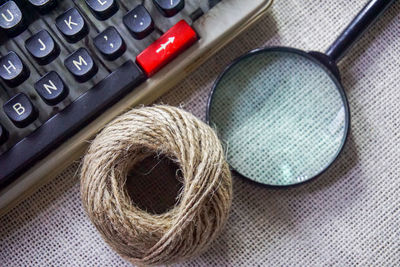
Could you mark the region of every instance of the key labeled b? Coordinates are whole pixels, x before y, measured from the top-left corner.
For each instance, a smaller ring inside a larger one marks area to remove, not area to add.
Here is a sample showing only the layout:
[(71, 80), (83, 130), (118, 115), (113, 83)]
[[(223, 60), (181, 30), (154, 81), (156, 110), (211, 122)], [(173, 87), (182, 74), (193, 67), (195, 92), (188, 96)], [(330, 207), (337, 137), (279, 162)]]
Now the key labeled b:
[(24, 93), (19, 93), (13, 97), (4, 104), (3, 107), (5, 113), (9, 119), (13, 122), (15, 126), (21, 128), (25, 127), (34, 121), (37, 117), (37, 112), (30, 100)]
[(67, 97), (68, 93), (68, 89), (61, 77), (54, 71), (51, 71), (39, 79), (34, 85), (35, 89), (41, 98), (46, 104), (51, 105), (55, 105), (59, 103)]

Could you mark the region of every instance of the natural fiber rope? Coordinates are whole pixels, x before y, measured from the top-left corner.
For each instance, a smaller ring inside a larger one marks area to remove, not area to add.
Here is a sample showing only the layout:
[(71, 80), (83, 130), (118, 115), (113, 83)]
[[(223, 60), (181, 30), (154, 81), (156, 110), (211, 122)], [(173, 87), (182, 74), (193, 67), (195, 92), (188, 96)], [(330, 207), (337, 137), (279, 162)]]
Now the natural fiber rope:
[[(84, 206), (91, 220), (106, 241), (121, 255), (133, 263), (140, 265), (154, 265), (174, 263), (190, 258), (204, 251), (220, 232), (226, 221), (231, 204), (232, 192), (231, 177), (220, 142), (212, 129), (191, 114), (177, 108), (166, 106), (157, 106), (134, 109), (122, 115), (109, 124), (93, 141), (84, 159), (81, 174), (81, 195)], [(183, 178), (183, 189), (179, 197), (179, 201), (174, 208), (160, 215), (151, 214), (139, 208), (132, 201), (125, 186), (128, 172), (148, 156), (155, 153), (162, 154), (175, 161), (180, 168)]]

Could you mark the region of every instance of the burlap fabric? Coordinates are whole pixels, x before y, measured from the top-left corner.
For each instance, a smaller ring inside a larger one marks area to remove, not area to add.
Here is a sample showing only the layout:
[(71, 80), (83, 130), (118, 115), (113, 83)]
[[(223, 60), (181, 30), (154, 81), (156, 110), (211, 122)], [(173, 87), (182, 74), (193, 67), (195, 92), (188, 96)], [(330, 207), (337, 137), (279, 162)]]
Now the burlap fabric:
[[(397, 1), (379, 22), (369, 31), (340, 64), (344, 86), (348, 95), (352, 114), (352, 128), (349, 141), (339, 161), (323, 176), (303, 186), (284, 190), (269, 189), (248, 182), (238, 177), (234, 177), (234, 199), (231, 213), (225, 230), (207, 253), (181, 266), (349, 266), (400, 266), (400, 44), (400, 2)], [(0, 266), (7, 266), (125, 266), (129, 265), (105, 244), (84, 213), (80, 202), (77, 169), (79, 164), (75, 163), (62, 174), (6, 215), (0, 219)], [(213, 81), (229, 62), (246, 51), (266, 45), (285, 45), (307, 50), (325, 50), (343, 28), (368, 0), (349, 1), (343, 0), (331, 1), (277, 0), (269, 16), (235, 40), (159, 101), (176, 106), (184, 104), (185, 109), (204, 119), (207, 96)], [(152, 184), (155, 192), (166, 192), (159, 179)], [(155, 194), (154, 199), (163, 199)]]

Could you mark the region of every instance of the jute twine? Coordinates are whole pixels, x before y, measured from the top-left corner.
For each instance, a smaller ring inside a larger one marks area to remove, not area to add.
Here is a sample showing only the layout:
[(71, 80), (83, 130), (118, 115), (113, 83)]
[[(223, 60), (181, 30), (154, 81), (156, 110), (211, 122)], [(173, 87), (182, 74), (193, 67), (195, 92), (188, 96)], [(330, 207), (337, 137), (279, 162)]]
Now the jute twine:
[[(91, 220), (108, 244), (122, 256), (137, 265), (156, 265), (173, 263), (188, 259), (204, 251), (220, 232), (226, 221), (231, 204), (232, 192), (231, 175), (220, 142), (212, 129), (191, 114), (177, 108), (166, 106), (157, 106), (134, 109), (122, 115), (109, 124), (93, 141), (84, 159), (81, 174), (81, 195), (84, 207)], [(139, 208), (132, 202), (125, 185), (128, 173), (145, 158), (154, 153), (161, 154), (175, 161), (183, 175), (183, 187), (175, 207), (159, 215), (149, 213)]]

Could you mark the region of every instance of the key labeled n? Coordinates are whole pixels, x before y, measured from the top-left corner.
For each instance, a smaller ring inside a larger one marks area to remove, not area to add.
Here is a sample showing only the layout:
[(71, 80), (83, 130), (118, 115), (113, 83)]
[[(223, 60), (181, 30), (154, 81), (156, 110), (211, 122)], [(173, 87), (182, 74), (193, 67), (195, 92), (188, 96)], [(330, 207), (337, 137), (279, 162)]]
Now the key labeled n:
[(50, 90), (56, 91), (58, 90), (57, 86), (56, 86), (51, 79), (50, 81), (49, 79), (48, 84), (44, 83), (43, 86), (48, 93), (48, 94), (52, 94), (52, 91)]

